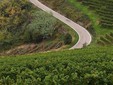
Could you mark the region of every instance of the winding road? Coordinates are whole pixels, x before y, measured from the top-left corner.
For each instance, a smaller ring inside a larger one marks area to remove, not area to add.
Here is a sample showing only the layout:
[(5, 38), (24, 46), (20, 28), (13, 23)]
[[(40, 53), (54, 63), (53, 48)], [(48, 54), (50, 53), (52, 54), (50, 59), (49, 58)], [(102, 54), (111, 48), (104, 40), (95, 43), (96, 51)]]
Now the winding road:
[(78, 41), (75, 45), (70, 48), (70, 49), (74, 49), (77, 48), (75, 49), (79, 48), (83, 48), (84, 44), (87, 45), (89, 45), (91, 43), (92, 39), (92, 38), (89, 32), (83, 27), (69, 19), (62, 15), (56, 12), (43, 4), (37, 0), (30, 0), (30, 2), (37, 6), (39, 8), (48, 13), (50, 13), (56, 18), (63, 22), (69, 26), (74, 30), (76, 31), (79, 36), (79, 40)]

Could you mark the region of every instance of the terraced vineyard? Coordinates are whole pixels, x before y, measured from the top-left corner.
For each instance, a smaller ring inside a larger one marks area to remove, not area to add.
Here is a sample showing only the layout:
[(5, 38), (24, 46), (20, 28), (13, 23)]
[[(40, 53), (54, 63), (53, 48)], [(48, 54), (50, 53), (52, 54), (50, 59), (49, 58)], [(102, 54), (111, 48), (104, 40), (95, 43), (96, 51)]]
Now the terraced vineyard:
[(109, 28), (113, 28), (113, 0), (103, 0), (105, 1), (101, 0), (76, 0), (82, 2), (82, 4), (87, 6), (90, 8), (88, 9), (95, 10), (95, 12), (99, 15), (100, 19), (100, 24), (102, 27)]
[[(99, 0), (49, 0), (40, 0), (44, 3), (57, 11), (62, 14), (63, 14), (67, 17), (80, 24), (87, 28), (94, 28), (93, 33), (94, 31), (97, 33), (95, 37), (96, 37), (96, 44), (94, 47), (92, 45), (86, 48), (85, 45), (83, 49), (70, 50), (66, 50), (54, 52), (38, 53), (29, 54), (25, 55), (15, 55), (14, 51), (12, 51), (14, 55), (6, 56), (0, 56), (0, 85), (113, 85), (113, 34), (112, 30), (113, 26), (113, 9), (112, 11), (113, 5), (113, 0), (103, 0), (105, 1)], [(63, 38), (65, 41), (65, 37), (61, 37), (59, 35), (63, 33), (69, 32), (70, 34), (77, 35), (72, 33), (71, 30), (66, 29), (67, 31), (64, 30), (65, 26), (62, 26), (62, 22), (61, 24), (56, 23), (58, 24), (53, 25), (54, 27), (59, 28), (54, 33), (54, 37), (58, 37), (57, 42), (52, 42), (54, 43), (47, 41), (46, 45), (45, 43), (39, 44), (39, 47), (32, 44), (31, 45), (27, 47), (27, 51), (20, 49), (23, 52), (31, 51), (28, 53), (37, 52), (39, 51), (37, 49), (41, 48), (42, 51), (44, 47), (45, 52), (46, 51), (54, 47), (59, 47), (60, 43), (59, 39), (63, 40), (61, 39)], [(92, 16), (93, 12), (97, 15), (99, 16), (99, 27), (97, 23), (96, 23), (98, 19), (94, 16)], [(47, 14), (46, 15), (42, 16), (42, 20), (44, 16), (46, 17), (46, 21), (47, 20), (51, 18), (47, 18)], [(55, 34), (58, 30), (59, 34)], [(38, 20), (39, 23), (40, 19), (34, 18)], [(47, 26), (51, 26), (48, 23), (47, 24)], [(86, 9), (88, 5), (89, 9)], [(30, 50), (30, 46), (32, 49), (34, 50)], [(95, 11), (90, 11), (90, 10), (94, 10)], [(51, 23), (51, 20), (48, 22)], [(24, 49), (26, 48), (22, 46)], [(37, 27), (36, 24), (35, 27)], [(97, 46), (98, 43), (99, 46)], [(12, 0), (15, 1), (17, 0)], [(3, 39), (6, 40), (8, 39)]]
[(107, 45), (113, 45), (113, 33), (111, 31), (111, 33), (104, 35), (106, 36), (101, 36), (100, 39), (97, 40), (97, 44), (104, 46)]

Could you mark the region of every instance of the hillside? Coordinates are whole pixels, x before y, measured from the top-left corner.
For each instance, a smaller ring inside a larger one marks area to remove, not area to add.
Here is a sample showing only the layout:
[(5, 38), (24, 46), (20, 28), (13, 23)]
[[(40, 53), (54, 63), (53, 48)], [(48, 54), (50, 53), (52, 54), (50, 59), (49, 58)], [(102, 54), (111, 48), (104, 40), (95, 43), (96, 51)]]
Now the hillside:
[[(112, 21), (113, 15), (113, 0), (56, 0), (38, 0), (43, 4), (64, 16), (67, 21), (71, 23), (69, 20), (71, 20), (83, 27), (88, 32), (92, 35), (92, 41), (90, 45), (83, 44), (83, 48), (79, 49), (67, 50), (71, 47), (76, 44), (80, 37), (74, 30), (62, 22), (55, 18), (53, 12), (49, 11), (49, 14), (39, 9), (35, 6), (26, 0), (2, 0), (0, 4), (0, 52), (3, 51), (0, 54), (0, 85), (113, 85), (113, 19)], [(44, 8), (42, 4), (40, 7)]]
[(113, 48), (107, 47), (98, 47), (98, 49), (96, 48), (88, 48), (77, 50), (70, 50), (58, 52), (42, 53), (34, 54), (19, 56), (11, 56), (6, 57), (2, 56), (0, 59), (0, 85), (59, 85), (57, 84), (62, 85), (113, 85)]
[(72, 20), (84, 27), (92, 34), (93, 40), (91, 45), (94, 46), (104, 46), (113, 45), (112, 43), (113, 41), (113, 37), (111, 36), (113, 33), (113, 25), (112, 12), (113, 14), (112, 7), (113, 9), (112, 3), (113, 5), (113, 0), (105, 0), (104, 2), (101, 0), (59, 0), (61, 1), (54, 0), (50, 1), (52, 0), (38, 0), (40, 1), (54, 10), (62, 14)]
[[(14, 54), (23, 54), (37, 52), (47, 51), (53, 49), (63, 48), (67, 48), (71, 46), (75, 43), (77, 42), (78, 38), (77, 34), (69, 27), (52, 16), (52, 15), (45, 12), (44, 12), (36, 7), (26, 0), (20, 1), (10, 0), (10, 2), (6, 0), (2, 0), (0, 4), (0, 52), (3, 52), (0, 54), (9, 54), (7, 55)], [(65, 39), (69, 38), (68, 41)]]
[(113, 31), (113, 18), (112, 20), (113, 14), (112, 15), (113, 11), (113, 0), (103, 0), (105, 1), (99, 0), (68, 0), (68, 2), (76, 8), (81, 10), (84, 14), (88, 15), (88, 16), (90, 19), (92, 23), (92, 25), (95, 31), (96, 35), (94, 37), (94, 41), (93, 39), (94, 43), (93, 41), (94, 46), (98, 45), (103, 46), (113, 45), (113, 43), (112, 45), (113, 40), (110, 36), (112, 35)]
[(95, 11), (93, 12), (98, 13), (95, 15), (98, 15), (100, 19), (99, 20), (100, 27), (101, 26), (104, 28), (109, 28), (113, 29), (113, 18), (112, 20), (113, 16), (113, 9), (112, 11), (113, 7), (113, 0), (104, 0), (104, 2), (101, 0), (80, 0), (82, 1), (78, 0), (70, 0), (70, 2), (75, 1), (73, 2), (77, 1), (81, 2), (83, 5), (88, 6), (89, 9)]

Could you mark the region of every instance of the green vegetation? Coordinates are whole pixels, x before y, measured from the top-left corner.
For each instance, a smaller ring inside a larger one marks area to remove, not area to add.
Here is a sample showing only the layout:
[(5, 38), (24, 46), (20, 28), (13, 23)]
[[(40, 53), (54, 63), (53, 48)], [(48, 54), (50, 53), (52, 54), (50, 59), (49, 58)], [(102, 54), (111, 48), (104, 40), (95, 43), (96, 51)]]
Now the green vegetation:
[(72, 36), (71, 35), (67, 33), (64, 37), (64, 43), (66, 44), (70, 44), (72, 41)]
[[(97, 35), (97, 36), (102, 34), (109, 33), (111, 31), (113, 31), (109, 29), (113, 26), (108, 27), (110, 26), (102, 26), (101, 20), (102, 21), (101, 17), (103, 16), (99, 15), (97, 14), (100, 14), (95, 11), (102, 9), (100, 10), (104, 10), (101, 8), (103, 6), (103, 1), (99, 0), (100, 1), (96, 0), (84, 0), (83, 2), (81, 1), (83, 3), (88, 2), (86, 3), (90, 3), (85, 6), (83, 5), (79, 2), (76, 2), (80, 0), (68, 0), (68, 2), (72, 4), (77, 8), (81, 10), (84, 14), (88, 15), (88, 16), (92, 22), (94, 28), (95, 28)], [(91, 5), (90, 1), (91, 2), (93, 3), (94, 1), (94, 4), (93, 6), (97, 7), (97, 6), (99, 7), (91, 10), (92, 3)], [(104, 3), (106, 3), (106, 5), (109, 5), (105, 2), (109, 2), (109, 0), (106, 0)], [(97, 5), (95, 2), (99, 2), (100, 5)], [(111, 12), (110, 10), (108, 11), (112, 13), (112, 11)], [(110, 15), (105, 15), (108, 16), (110, 17)], [(105, 11), (106, 13), (108, 12), (106, 11)], [(107, 7), (105, 8), (108, 9)], [(110, 6), (112, 6), (111, 4)], [(103, 14), (105, 14), (104, 12)], [(101, 9), (98, 9), (99, 8)]]
[[(112, 32), (113, 32), (112, 28), (113, 28), (112, 12), (113, 6), (112, 7), (113, 1), (111, 0), (105, 0), (104, 2), (101, 0), (59, 0), (61, 1), (53, 0), (54, 1), (46, 0), (40, 0), (40, 1), (53, 9), (69, 18), (79, 24), (86, 28), (93, 36), (93, 39), (92, 46), (97, 46), (102, 44), (98, 44), (101, 42), (101, 37), (108, 38), (106, 37), (107, 33), (108, 35)], [(110, 45), (110, 43), (105, 43), (105, 45)], [(110, 41), (111, 42), (113, 42), (112, 38)]]
[[(53, 52), (43, 53), (24, 55), (15, 55), (18, 54), (22, 54), (36, 52), (45, 51), (49, 50), (53, 48), (59, 48), (64, 44), (68, 44), (73, 45), (73, 42), (77, 42), (78, 38), (75, 32), (66, 25), (54, 18), (50, 15), (45, 13), (38, 9), (36, 9), (26, 0), (21, 1), (13, 0), (8, 1), (4, 0), (0, 2), (0, 50), (9, 48), (18, 45), (28, 43), (31, 45), (20, 46), (17, 50), (15, 49), (8, 51), (12, 56), (0, 56), (0, 85), (113, 85), (113, 45), (113, 32), (111, 32), (113, 24), (112, 23), (112, 14), (111, 10), (112, 6), (112, 0), (105, 0), (105, 2), (101, 0), (58, 0), (40, 0), (45, 4), (62, 14), (88, 29), (92, 35), (96, 38), (94, 38), (96, 42), (93, 47), (92, 45), (86, 48), (86, 44), (83, 44), (85, 48), (78, 50), (68, 50)], [(31, 43), (39, 43), (35, 45)]]
[(25, 28), (25, 36), (24, 40), (27, 42), (34, 42), (32, 41), (36, 42), (40, 42), (44, 39), (46, 39), (52, 37), (56, 28), (53, 26), (55, 25), (57, 20), (50, 15), (45, 13), (46, 12), (40, 11), (35, 11), (35, 12), (31, 14), (33, 19), (32, 18), (30, 25), (29, 23), (26, 30)]
[[(99, 21), (101, 26), (105, 28), (113, 28), (113, 18), (112, 20), (113, 16), (113, 10), (112, 12), (113, 6), (113, 0), (104, 0), (104, 2), (101, 0), (83, 0), (81, 1), (83, 5), (85, 5), (89, 7), (89, 9), (94, 10), (97, 14), (98, 16), (99, 14), (100, 21)], [(81, 0), (76, 0), (79, 1)]]
[[(73, 33), (68, 26), (58, 20), (51, 15), (44, 12), (40, 10), (36, 7), (34, 7), (30, 2), (29, 4), (28, 0), (18, 1), (14, 0), (10, 0), (10, 2), (6, 0), (2, 0), (0, 4), (0, 51), (3, 51), (9, 49), (14, 48), (21, 45), (31, 43), (31, 44), (34, 43), (37, 45), (37, 44), (41, 43), (51, 42), (50, 48), (47, 50), (51, 49), (56, 48), (58, 47), (55, 47), (55, 44), (60, 43), (60, 46), (59, 44), (58, 48), (62, 46), (64, 45), (64, 40), (63, 38), (66, 33), (70, 33), (73, 38), (73, 42), (70, 44), (72, 47), (73, 43), (77, 42), (78, 38), (75, 38), (75, 37), (77, 34), (75, 32)], [(47, 43), (47, 45), (42, 46), (45, 48), (49, 46), (49, 44)], [(36, 47), (42, 48), (39, 45)], [(58, 30), (61, 29), (60, 31)]]
[(49, 7), (50, 7), (54, 10), (62, 14), (68, 18), (69, 18), (74, 21), (83, 26), (86, 28), (90, 28), (91, 27), (90, 20), (87, 15), (83, 14), (79, 9), (77, 9), (73, 6), (66, 0), (59, 0), (61, 1), (53, 0), (54, 1), (48, 0), (40, 0), (40, 1)]
[(2, 0), (1, 2), (0, 0), (0, 50), (5, 49), (14, 44), (18, 42), (21, 43), (20, 40), (21, 42), (21, 38), (19, 36), (22, 34), (23, 30), (28, 22), (28, 18), (29, 20), (28, 15), (29, 15), (28, 10), (29, 12), (32, 8), (31, 4), (27, 2), (29, 1), (25, 0), (21, 1), (9, 0), (11, 1), (6, 0)]
[(113, 33), (111, 31), (111, 33), (104, 35), (106, 36), (101, 36), (100, 39), (97, 40), (97, 42), (98, 44), (103, 46), (108, 45), (112, 45), (113, 43)]
[[(112, 27), (113, 29), (113, 20), (111, 19), (112, 17), (112, 11), (113, 13), (112, 9), (111, 11), (113, 2), (112, 0), (105, 0), (104, 2), (101, 0), (68, 0), (68, 2), (72, 4), (75, 7), (80, 10), (89, 17), (92, 23), (92, 25), (94, 29), (96, 34), (94, 42), (93, 43), (95, 47), (97, 43), (99, 46), (100, 44), (98, 44), (98, 41), (100, 42), (101, 41), (100, 38), (106, 36), (106, 34), (111, 34), (109, 33), (113, 32)], [(109, 41), (112, 42), (113, 42), (113, 40)], [(107, 45), (106, 43), (105, 45)]]
[(13, 56), (7, 57), (1, 56), (0, 61), (0, 84), (3, 85), (45, 85), (87, 85), (113, 85), (113, 52), (113, 48), (107, 47), (98, 47), (98, 49), (96, 48), (88, 48), (77, 50), (72, 50), (57, 52), (43, 53), (27, 55), (19, 56)]

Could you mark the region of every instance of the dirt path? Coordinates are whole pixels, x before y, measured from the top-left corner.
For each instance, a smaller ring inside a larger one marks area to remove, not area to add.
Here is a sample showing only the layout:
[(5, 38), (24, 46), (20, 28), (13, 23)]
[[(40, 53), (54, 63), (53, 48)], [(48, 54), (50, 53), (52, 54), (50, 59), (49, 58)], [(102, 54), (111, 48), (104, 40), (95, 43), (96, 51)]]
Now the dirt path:
[(69, 49), (82, 48), (83, 48), (84, 45), (89, 45), (91, 42), (92, 38), (89, 32), (83, 27), (69, 19), (58, 13), (46, 6), (37, 0), (30, 0), (30, 2), (37, 6), (39, 8), (48, 13), (51, 13), (53, 16), (66, 24), (76, 31), (79, 36), (79, 39), (77, 43), (72, 47)]

